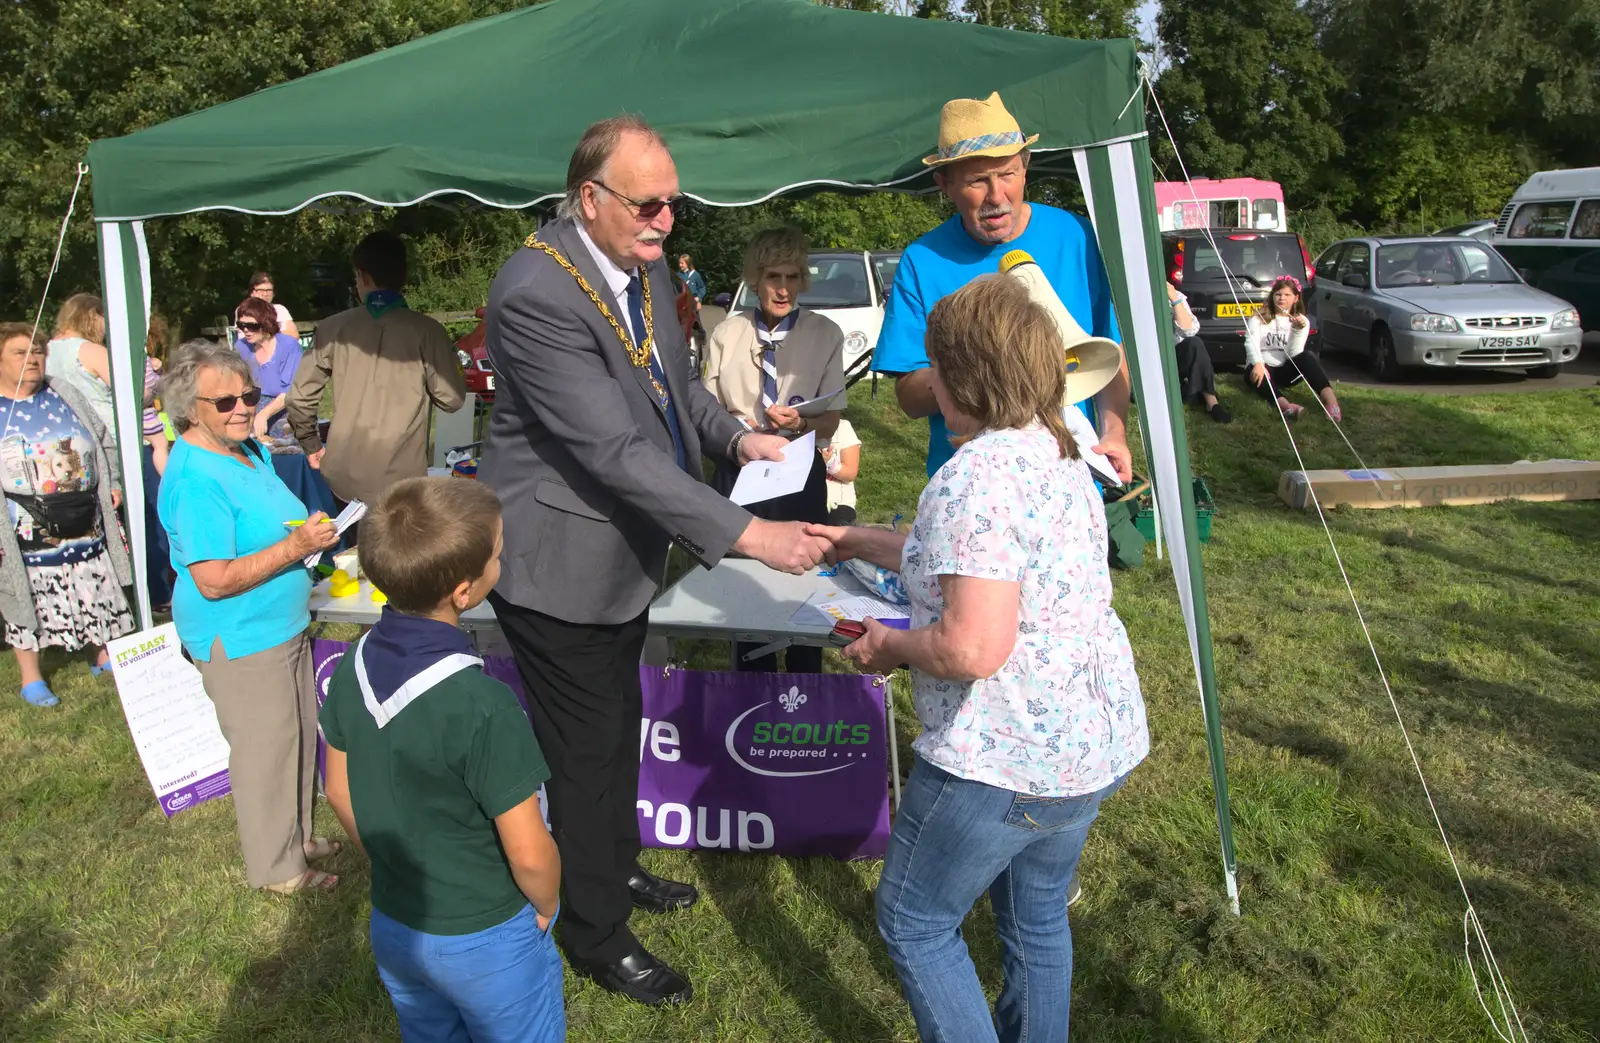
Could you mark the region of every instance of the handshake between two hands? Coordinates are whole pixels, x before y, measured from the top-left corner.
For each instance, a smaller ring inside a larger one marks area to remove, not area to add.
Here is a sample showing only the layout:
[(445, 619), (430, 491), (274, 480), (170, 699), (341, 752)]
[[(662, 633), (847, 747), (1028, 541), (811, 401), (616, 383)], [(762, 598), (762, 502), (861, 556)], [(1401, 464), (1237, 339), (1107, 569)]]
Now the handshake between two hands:
[(733, 546), (733, 550), (742, 555), (759, 560), (774, 570), (799, 575), (824, 562), (832, 564), (853, 556), (849, 551), (848, 528), (789, 521), (770, 521), (757, 518), (752, 520)]
[[(778, 571), (799, 575), (825, 561), (833, 563), (840, 559), (835, 552), (835, 544), (846, 537), (847, 529), (796, 522), (778, 522), (754, 518), (733, 546), (735, 552), (760, 561)], [(782, 460), (791, 442), (779, 435), (751, 431), (739, 441), (739, 463), (746, 464), (756, 460)]]
[[(832, 565), (859, 556), (862, 550), (861, 541), (870, 530), (808, 523), (769, 521), (755, 517), (732, 547), (735, 552), (760, 561), (778, 571), (799, 575), (825, 561)], [(893, 670), (903, 662), (906, 654), (896, 645), (905, 634), (886, 627), (874, 620), (862, 620), (862, 634), (839, 653), (866, 668), (883, 671)], [(752, 432), (741, 440), (739, 453), (741, 464), (758, 459), (780, 460), (789, 442), (780, 436)]]
[[(765, 521), (755, 517), (733, 548), (785, 573), (799, 574), (820, 561), (848, 561), (862, 551), (861, 542), (872, 529), (849, 528), (841, 525), (811, 525), (810, 521)], [(845, 632), (838, 654), (871, 670), (885, 674), (906, 664), (905, 630), (893, 630), (874, 619), (862, 619), (853, 623), (853, 629), (835, 629), (835, 637)]]
[[(761, 561), (772, 568), (793, 574), (801, 574), (823, 561), (835, 563), (858, 556), (858, 544), (868, 530), (795, 522), (776, 522), (754, 519), (734, 547), (736, 551)], [(840, 655), (870, 670), (889, 672), (906, 663), (907, 655), (902, 646), (905, 632), (892, 629), (870, 618), (859, 621), (859, 630), (850, 634), (851, 640), (840, 649)]]

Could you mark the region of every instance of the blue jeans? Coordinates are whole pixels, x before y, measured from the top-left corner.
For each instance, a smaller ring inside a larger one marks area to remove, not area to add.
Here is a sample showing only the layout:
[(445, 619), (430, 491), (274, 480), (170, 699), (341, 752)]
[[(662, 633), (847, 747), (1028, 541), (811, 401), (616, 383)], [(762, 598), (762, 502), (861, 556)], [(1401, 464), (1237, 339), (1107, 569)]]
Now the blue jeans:
[[(1089, 830), (1102, 802), (1123, 784), (1121, 778), (1097, 793), (1076, 797), (1036, 797), (953, 776), (918, 757), (895, 821), (876, 898), (878, 926), (887, 944), (922, 1039), (942, 1043), (1064, 1043), (1068, 1037), (1072, 955), (1066, 896)], [(962, 921), (985, 890), (989, 893), (1002, 946), (1004, 986), (993, 1017), (961, 934)]]
[(549, 932), (540, 930), (531, 904), (511, 918), (486, 930), (464, 935), (435, 935), (416, 931), (372, 909), (370, 929), (371, 944), (378, 969), (398, 1015), (403, 1043), (558, 1043), (565, 1038), (566, 1024), (562, 989), (563, 965)]

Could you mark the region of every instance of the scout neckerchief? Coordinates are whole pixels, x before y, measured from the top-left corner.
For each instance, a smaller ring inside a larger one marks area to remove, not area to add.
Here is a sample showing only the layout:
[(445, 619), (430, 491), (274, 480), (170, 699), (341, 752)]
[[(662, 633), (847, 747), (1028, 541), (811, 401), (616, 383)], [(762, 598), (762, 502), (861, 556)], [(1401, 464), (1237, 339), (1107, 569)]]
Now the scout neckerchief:
[(408, 309), (408, 305), (401, 293), (395, 290), (379, 289), (368, 294), (365, 299), (365, 306), (371, 316), (376, 319), (393, 310)]
[(757, 340), (760, 351), (760, 364), (762, 371), (762, 417), (764, 422), (767, 415), (766, 410), (778, 403), (776, 352), (796, 324), (799, 312), (796, 308), (773, 328), (769, 330), (759, 309), (752, 316)]

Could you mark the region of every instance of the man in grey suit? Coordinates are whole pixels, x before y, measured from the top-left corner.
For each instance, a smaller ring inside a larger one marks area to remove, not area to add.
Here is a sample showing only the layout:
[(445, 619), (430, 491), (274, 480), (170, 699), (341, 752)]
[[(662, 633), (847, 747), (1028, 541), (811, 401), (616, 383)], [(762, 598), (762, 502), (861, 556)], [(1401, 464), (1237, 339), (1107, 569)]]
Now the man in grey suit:
[(676, 168), (661, 136), (636, 117), (618, 117), (589, 127), (571, 159), (560, 220), (543, 229), (504, 265), (492, 286), (487, 314), (487, 351), (500, 383), (478, 477), (500, 495), (505, 519), (502, 576), (491, 600), (529, 694), (534, 727), (552, 772), (548, 787), (552, 824), (563, 864), (562, 945), (574, 966), (611, 990), (648, 1004), (683, 1002), (692, 994), (686, 979), (644, 949), (626, 924), (633, 906), (658, 912), (687, 907), (698, 898), (693, 886), (659, 879), (640, 868), (636, 808), (642, 699), (638, 673), (649, 604), (663, 578), (670, 543), (675, 543), (708, 568), (732, 551), (797, 574), (822, 561), (827, 542), (806, 535), (801, 524), (758, 520), (701, 482), (702, 452), (737, 460), (780, 459), (786, 443), (780, 436), (750, 431), (722, 408), (690, 369), (663, 247), (678, 196)]

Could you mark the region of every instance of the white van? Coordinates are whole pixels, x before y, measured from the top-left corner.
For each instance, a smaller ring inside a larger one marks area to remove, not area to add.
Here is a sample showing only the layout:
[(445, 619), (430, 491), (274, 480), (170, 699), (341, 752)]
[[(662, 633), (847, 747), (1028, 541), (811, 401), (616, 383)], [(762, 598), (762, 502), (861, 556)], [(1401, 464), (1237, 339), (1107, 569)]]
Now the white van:
[(1538, 172), (1518, 189), (1497, 220), (1491, 243), (1532, 285), (1562, 299), (1578, 309), (1584, 330), (1600, 330), (1600, 167)]

